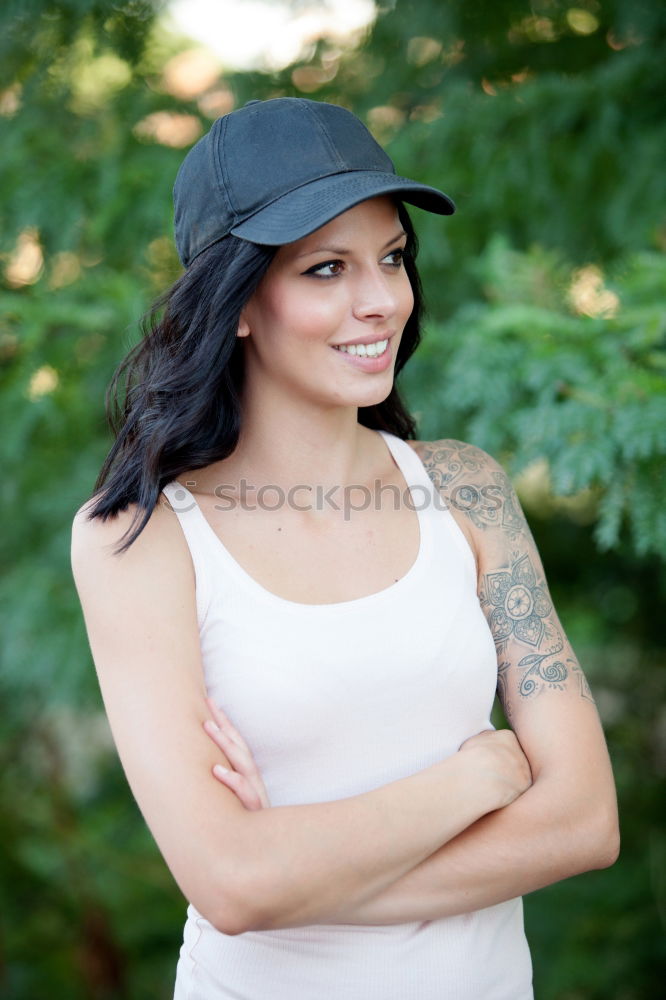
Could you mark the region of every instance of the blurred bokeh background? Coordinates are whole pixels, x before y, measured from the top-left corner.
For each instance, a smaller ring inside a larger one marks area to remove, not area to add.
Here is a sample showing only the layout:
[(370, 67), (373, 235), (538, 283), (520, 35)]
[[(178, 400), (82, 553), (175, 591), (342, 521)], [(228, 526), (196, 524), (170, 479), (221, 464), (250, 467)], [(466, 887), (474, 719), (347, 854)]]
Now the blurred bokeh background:
[(666, 836), (663, 825), (666, 742), (664, 603), (666, 592), (666, 170), (666, 8), (660, 0), (326, 0), (180, 0), (170, 4), (136, 0), (5, 0), (0, 9), (0, 323), (3, 533), (0, 607), (3, 618), (0, 681), (0, 994), (8, 1000), (161, 1000), (170, 997), (185, 908), (129, 794), (110, 741), (69, 569), (69, 523), (88, 494), (110, 442), (103, 411), (104, 390), (116, 365), (136, 339), (141, 313), (180, 272), (172, 242), (171, 185), (184, 152), (220, 115), (252, 98), (299, 95), (335, 101), (356, 111), (393, 156), (400, 172), (446, 189), (458, 203), (457, 215), (447, 221), (415, 211), (429, 314), (425, 340), (403, 378), (423, 438), (455, 436), (475, 442), (507, 464), (530, 518), (564, 623), (590, 678), (606, 728), (620, 793), (623, 851), (615, 868), (581, 876), (526, 898), (538, 1000), (656, 1000), (666, 995)]

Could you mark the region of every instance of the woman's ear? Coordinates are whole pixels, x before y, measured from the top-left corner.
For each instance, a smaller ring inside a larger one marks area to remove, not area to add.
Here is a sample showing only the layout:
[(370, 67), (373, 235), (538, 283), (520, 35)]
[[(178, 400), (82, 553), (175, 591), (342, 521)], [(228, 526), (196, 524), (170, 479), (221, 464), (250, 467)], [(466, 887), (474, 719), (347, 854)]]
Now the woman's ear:
[(242, 312), (239, 321), (237, 331), (237, 337), (247, 337), (250, 333), (250, 328), (249, 323), (246, 317), (245, 312)]

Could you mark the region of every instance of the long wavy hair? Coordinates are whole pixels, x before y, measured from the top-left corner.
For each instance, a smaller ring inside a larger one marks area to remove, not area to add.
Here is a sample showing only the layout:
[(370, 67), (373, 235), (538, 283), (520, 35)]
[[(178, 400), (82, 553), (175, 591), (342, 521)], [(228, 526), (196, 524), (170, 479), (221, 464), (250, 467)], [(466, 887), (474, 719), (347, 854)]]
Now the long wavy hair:
[[(237, 445), (242, 419), (243, 343), (236, 335), (242, 309), (253, 294), (269, 266), (278, 248), (254, 244), (230, 235), (203, 251), (168, 291), (158, 299), (142, 322), (143, 338), (122, 361), (113, 376), (106, 396), (106, 412), (115, 440), (96, 481), (88, 516), (105, 520), (134, 503), (137, 510), (117, 552), (125, 551), (137, 538), (151, 516), (164, 485), (189, 470), (205, 467), (230, 455)], [(421, 286), (415, 262), (419, 244), (405, 206), (398, 202), (399, 217), (407, 236), (404, 264), (414, 294), (414, 307), (404, 329), (394, 367), (397, 376), (418, 345), (423, 307)], [(415, 437), (415, 421), (406, 409), (396, 384), (383, 402), (359, 409), (358, 421), (369, 428), (385, 430), (403, 439)]]

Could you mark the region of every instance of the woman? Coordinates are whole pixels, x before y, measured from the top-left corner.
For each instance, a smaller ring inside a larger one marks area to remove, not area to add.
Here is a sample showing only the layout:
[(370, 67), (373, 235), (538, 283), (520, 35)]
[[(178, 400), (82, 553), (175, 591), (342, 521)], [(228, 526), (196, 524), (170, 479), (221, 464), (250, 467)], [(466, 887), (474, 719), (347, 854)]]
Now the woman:
[[(415, 239), (404, 201), (446, 216), (454, 210), (447, 195), (396, 175), (389, 159), (354, 115), (333, 105), (287, 98), (251, 103), (219, 120), (186, 157), (175, 184), (176, 241), (186, 272), (164, 299), (165, 312), (118, 372), (127, 389), (115, 442), (91, 500), (76, 514), (73, 535), (73, 566), (106, 708), (130, 785), (170, 869), (190, 904), (176, 983), (177, 998), (329, 998), (521, 1000), (532, 996), (530, 962), (522, 925), (521, 894), (616, 859), (618, 836), (614, 790), (603, 736), (589, 690), (551, 604), (541, 565), (519, 504), (501, 468), (481, 450), (455, 441), (418, 442), (393, 380), (418, 344), (420, 307)], [(496, 687), (513, 730), (493, 731), (488, 719)]]

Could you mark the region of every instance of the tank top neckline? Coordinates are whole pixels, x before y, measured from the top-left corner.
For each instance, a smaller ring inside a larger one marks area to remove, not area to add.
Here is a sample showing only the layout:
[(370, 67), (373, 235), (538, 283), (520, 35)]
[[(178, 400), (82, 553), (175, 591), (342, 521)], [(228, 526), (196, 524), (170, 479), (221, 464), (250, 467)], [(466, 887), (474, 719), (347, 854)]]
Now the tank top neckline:
[[(425, 569), (432, 551), (431, 538), (431, 521), (427, 514), (431, 506), (432, 484), (420, 459), (407, 442), (383, 430), (379, 430), (407, 486), (411, 504), (418, 518), (419, 534), (419, 545), (415, 559), (405, 573), (396, 581), (378, 591), (344, 601), (317, 603), (298, 602), (283, 597), (268, 589), (251, 575), (231, 553), (208, 521), (192, 493), (179, 481), (173, 480), (164, 487), (164, 491), (171, 502), (173, 490), (183, 491), (179, 499), (181, 507), (179, 517), (190, 513), (194, 514), (204, 534), (213, 546), (213, 552), (221, 557), (237, 582), (260, 599), (281, 609), (313, 614), (342, 610), (360, 609), (398, 597), (417, 583)], [(414, 493), (414, 485), (427, 492), (425, 500)], [(183, 511), (182, 500), (187, 499), (187, 508)]]

